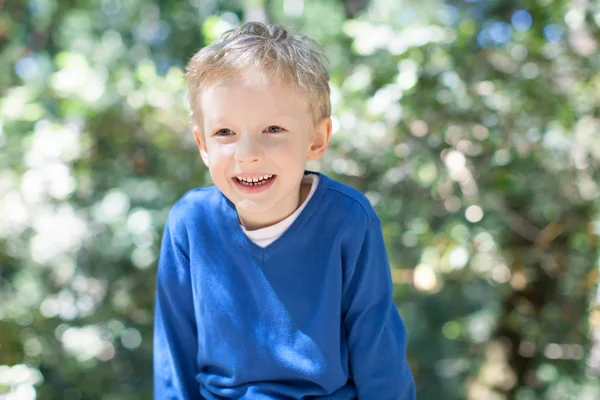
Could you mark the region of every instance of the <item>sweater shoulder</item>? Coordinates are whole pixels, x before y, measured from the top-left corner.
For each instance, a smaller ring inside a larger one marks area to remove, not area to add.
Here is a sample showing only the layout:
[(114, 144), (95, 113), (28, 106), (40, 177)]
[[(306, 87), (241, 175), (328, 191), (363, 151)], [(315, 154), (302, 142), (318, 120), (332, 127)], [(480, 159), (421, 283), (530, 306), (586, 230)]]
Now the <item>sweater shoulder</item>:
[(187, 221), (196, 221), (204, 219), (211, 211), (213, 212), (219, 206), (221, 199), (221, 194), (215, 186), (211, 186), (192, 189), (188, 191), (174, 204), (169, 212), (167, 223), (174, 227), (175, 226), (185, 225)]
[(349, 214), (349, 217), (357, 221), (361, 220), (368, 224), (372, 222), (379, 222), (379, 218), (375, 210), (366, 196), (358, 190), (348, 185), (333, 179), (330, 179), (328, 186), (328, 197), (332, 202), (332, 206), (344, 212)]

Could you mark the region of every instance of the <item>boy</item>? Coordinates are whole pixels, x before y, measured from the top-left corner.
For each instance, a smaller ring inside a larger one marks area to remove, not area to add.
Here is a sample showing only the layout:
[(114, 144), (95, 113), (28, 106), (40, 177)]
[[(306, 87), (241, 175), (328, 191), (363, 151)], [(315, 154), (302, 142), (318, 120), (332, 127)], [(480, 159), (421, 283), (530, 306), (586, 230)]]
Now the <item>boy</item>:
[(392, 299), (392, 283), (379, 219), (364, 195), (319, 173), (304, 171), (306, 159), (320, 159), (329, 144), (331, 129), (328, 74), (311, 40), (291, 34), (280, 27), (251, 23), (224, 34), (218, 42), (199, 51), (188, 64), (187, 76), (196, 143), (216, 186), (188, 191), (171, 210), (165, 227), (157, 276), (154, 348), (155, 399), (343, 399), (406, 400), (415, 399), (413, 377), (405, 359), (406, 331)]

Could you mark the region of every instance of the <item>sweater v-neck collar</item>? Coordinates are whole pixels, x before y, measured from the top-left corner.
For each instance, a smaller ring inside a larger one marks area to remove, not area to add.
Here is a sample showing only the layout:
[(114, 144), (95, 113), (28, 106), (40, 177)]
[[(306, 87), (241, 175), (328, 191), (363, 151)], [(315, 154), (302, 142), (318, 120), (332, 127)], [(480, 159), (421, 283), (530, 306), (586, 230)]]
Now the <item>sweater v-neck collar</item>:
[(225, 205), (223, 208), (226, 227), (232, 242), (233, 248), (245, 249), (250, 251), (253, 257), (263, 263), (265, 255), (286, 242), (292, 232), (298, 229), (317, 210), (320, 197), (324, 194), (328, 186), (328, 178), (321, 173), (307, 170), (303, 174), (314, 174), (319, 176), (319, 183), (313, 195), (307, 202), (305, 207), (291, 225), (282, 233), (280, 237), (264, 248), (259, 246), (247, 237), (239, 223), (237, 211), (234, 204), (224, 195), (220, 193)]

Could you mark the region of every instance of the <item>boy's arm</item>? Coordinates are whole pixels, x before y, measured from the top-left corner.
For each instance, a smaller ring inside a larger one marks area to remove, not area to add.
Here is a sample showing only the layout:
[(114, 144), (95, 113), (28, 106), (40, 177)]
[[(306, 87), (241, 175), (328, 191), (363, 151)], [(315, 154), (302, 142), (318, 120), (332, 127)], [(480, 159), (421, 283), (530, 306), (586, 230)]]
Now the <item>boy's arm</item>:
[(348, 268), (344, 281), (343, 307), (344, 323), (348, 341), (351, 373), (360, 399), (397, 400), (415, 400), (415, 389), (413, 377), (408, 365), (406, 357), (407, 334), (403, 323), (392, 298), (392, 284), (389, 266), (379, 218), (367, 221), (364, 236), (357, 238), (354, 249), (346, 259)]
[(153, 352), (154, 386), (154, 400), (192, 400), (200, 398), (199, 389), (199, 384), (196, 379), (197, 365), (196, 361), (197, 349), (197, 338), (192, 293), (189, 260), (187, 254), (187, 249), (181, 247), (176, 240), (176, 236), (173, 232), (176, 228), (167, 221), (164, 231), (157, 275)]

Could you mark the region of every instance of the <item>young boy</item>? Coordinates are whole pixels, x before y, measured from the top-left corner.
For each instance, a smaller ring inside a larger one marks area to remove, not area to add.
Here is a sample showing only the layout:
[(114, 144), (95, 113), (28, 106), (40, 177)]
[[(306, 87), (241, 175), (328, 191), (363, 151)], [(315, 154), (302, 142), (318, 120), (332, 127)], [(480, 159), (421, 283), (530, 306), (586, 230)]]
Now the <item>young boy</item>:
[(202, 49), (189, 61), (187, 74), (195, 138), (202, 158), (216, 186), (189, 190), (172, 209), (165, 227), (157, 276), (154, 342), (154, 399), (316, 399), (407, 400), (415, 398), (413, 378), (406, 360), (406, 331), (392, 299), (392, 283), (379, 219), (365, 195), (324, 175), (304, 170), (306, 159), (318, 160), (328, 147), (331, 131), (328, 74), (311, 40), (291, 34), (280, 27), (251, 23), (224, 34), (218, 42)]

